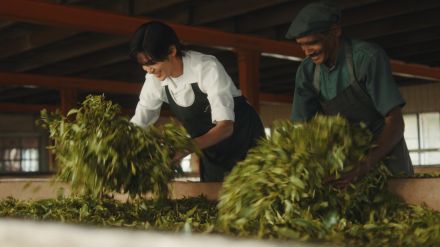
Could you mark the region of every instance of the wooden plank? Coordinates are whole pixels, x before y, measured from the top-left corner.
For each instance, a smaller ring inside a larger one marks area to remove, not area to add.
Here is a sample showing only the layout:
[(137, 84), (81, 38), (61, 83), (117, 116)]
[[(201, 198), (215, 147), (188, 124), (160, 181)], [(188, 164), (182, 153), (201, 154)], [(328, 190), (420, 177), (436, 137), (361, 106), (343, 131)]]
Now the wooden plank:
[(434, 0), (424, 0), (422, 4), (418, 1), (404, 1), (388, 0), (386, 1), (381, 1), (356, 8), (352, 8), (347, 11), (342, 11), (342, 23), (344, 27), (380, 20), (382, 19), (393, 18), (406, 14), (419, 11), (428, 10), (432, 8), (436, 8), (440, 6), (440, 1)]
[(18, 72), (25, 72), (37, 69), (44, 66), (69, 59), (77, 57), (94, 52), (100, 50), (109, 48), (126, 43), (128, 41), (127, 37), (110, 37), (109, 35), (95, 34), (88, 34), (85, 41), (80, 41), (72, 45), (69, 45), (65, 47), (59, 47), (56, 49), (43, 52), (36, 53), (32, 55), (27, 56), (26, 59), (21, 60), (16, 63), (12, 63), (7, 67), (11, 70)]
[(347, 34), (347, 36), (359, 39), (370, 39), (392, 34), (396, 33), (400, 33), (412, 31), (425, 28), (434, 27), (440, 27), (440, 8), (433, 8), (425, 11), (413, 13), (392, 18), (389, 18), (359, 25), (354, 25), (349, 27), (343, 28), (343, 33)]
[(6, 72), (0, 72), (0, 85), (29, 85), (55, 89), (68, 88), (101, 92), (110, 92), (124, 94), (139, 94), (142, 87), (142, 85), (138, 83), (124, 82), (119, 81), (87, 79), (79, 78), (55, 76), (50, 76), (31, 74), (10, 73)]
[[(396, 58), (403, 59), (407, 57), (419, 55), (423, 55), (427, 57), (431, 57), (431, 54), (435, 53), (440, 51), (440, 34), (437, 40), (436, 40), (425, 42), (421, 42), (417, 44), (415, 44), (387, 49), (387, 52), (391, 57)], [(418, 61), (416, 60), (410, 60), (413, 61)]]
[(53, 111), (59, 107), (54, 105), (50, 105), (32, 104), (28, 104), (8, 103), (0, 103), (0, 112), (5, 113), (3, 112), (14, 113), (38, 113), (43, 109), (47, 109), (51, 111)]
[(248, 13), (261, 9), (266, 9), (272, 6), (278, 5), (282, 3), (288, 2), (288, 0), (273, 0), (269, 1), (265, 0), (253, 0), (251, 5), (249, 1), (223, 0), (224, 1), (207, 2), (209, 1), (203, 2), (195, 6), (194, 13), (194, 24), (199, 25), (209, 23), (223, 19), (229, 18), (240, 15)]
[(406, 63), (401, 61), (393, 60), (391, 63), (391, 67), (394, 72), (393, 74), (398, 76), (407, 77), (411, 77), (421, 79), (437, 81), (440, 81), (440, 67), (432, 67), (423, 65)]
[(168, 0), (164, 1), (150, 0), (134, 0), (134, 11), (135, 9), (134, 15), (144, 15), (153, 12), (172, 7), (172, 6), (182, 4), (189, 1), (190, 0)]
[(430, 27), (428, 28), (418, 29), (414, 31), (406, 32), (403, 35), (402, 33), (392, 34), (379, 37), (369, 40), (375, 43), (380, 44), (386, 49), (408, 45), (413, 45), (421, 42), (425, 42), (429, 41), (438, 40), (440, 36), (440, 28), (436, 27)]
[(28, 34), (23, 37), (18, 37), (11, 40), (3, 40), (0, 44), (0, 59), (1, 59), (15, 55), (50, 44), (73, 36), (79, 33), (78, 31), (62, 29), (55, 29), (52, 28), (42, 31), (35, 32)]
[[(286, 24), (290, 24), (298, 13), (306, 4), (310, 3), (310, 0), (299, 0), (295, 1), (289, 1), (288, 3), (275, 6), (273, 8), (265, 9), (251, 13), (251, 14), (239, 17), (237, 30), (240, 32), (247, 33), (256, 32), (256, 31), (270, 27)], [(379, 0), (373, 0), (341, 1), (337, 1), (339, 5), (342, 10), (359, 6), (363, 7), (361, 6), (371, 3), (377, 2)]]
[(287, 103), (291, 104), (293, 101), (293, 97), (292, 95), (282, 94), (276, 94), (264, 93), (260, 93), (260, 101), (271, 102), (283, 103)]
[(260, 53), (256, 51), (242, 50), (237, 50), (238, 56), (239, 77), (239, 81), (240, 89), (242, 93), (247, 99), (257, 112), (259, 112), (259, 73), (260, 57)]
[(70, 88), (63, 88), (60, 90), (61, 108), (61, 112), (65, 115), (72, 109), (77, 107), (78, 101), (77, 103), (78, 98), (78, 94), (77, 90)]

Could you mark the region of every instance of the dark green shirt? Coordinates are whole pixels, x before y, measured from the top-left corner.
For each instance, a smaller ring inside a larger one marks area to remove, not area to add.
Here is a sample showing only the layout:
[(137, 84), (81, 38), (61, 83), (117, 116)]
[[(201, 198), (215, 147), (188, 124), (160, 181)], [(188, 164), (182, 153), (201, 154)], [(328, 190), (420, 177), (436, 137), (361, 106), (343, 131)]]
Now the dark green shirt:
[[(382, 116), (386, 116), (389, 111), (397, 106), (403, 106), (405, 102), (401, 95), (392, 75), (388, 56), (382, 49), (375, 45), (363, 41), (351, 40), (353, 55), (354, 73), (361, 86), (367, 93), (371, 99), (376, 109)], [(307, 58), (302, 62), (297, 71), (296, 75), (292, 114), (292, 120), (308, 120), (320, 111), (319, 99), (313, 85), (313, 78), (315, 65), (311, 59)], [(349, 85), (349, 75), (345, 55), (345, 47), (348, 40), (343, 40), (336, 62), (335, 67), (329, 68), (324, 65), (320, 65), (320, 94), (325, 100), (329, 100), (335, 97)]]

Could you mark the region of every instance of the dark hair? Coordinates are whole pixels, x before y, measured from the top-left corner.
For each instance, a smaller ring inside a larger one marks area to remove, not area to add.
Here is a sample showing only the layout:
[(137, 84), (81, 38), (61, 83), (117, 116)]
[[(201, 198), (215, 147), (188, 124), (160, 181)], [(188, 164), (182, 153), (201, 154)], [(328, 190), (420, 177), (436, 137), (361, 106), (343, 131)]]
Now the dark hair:
[(161, 22), (156, 21), (152, 21), (142, 25), (136, 30), (131, 39), (130, 44), (130, 51), (129, 56), (137, 62), (137, 54), (142, 52), (148, 56), (154, 61), (163, 61), (167, 58), (169, 54), (169, 50), (170, 46), (174, 45), (177, 51), (176, 54), (179, 58), (183, 56), (184, 46), (180, 42), (174, 30), (169, 26)]

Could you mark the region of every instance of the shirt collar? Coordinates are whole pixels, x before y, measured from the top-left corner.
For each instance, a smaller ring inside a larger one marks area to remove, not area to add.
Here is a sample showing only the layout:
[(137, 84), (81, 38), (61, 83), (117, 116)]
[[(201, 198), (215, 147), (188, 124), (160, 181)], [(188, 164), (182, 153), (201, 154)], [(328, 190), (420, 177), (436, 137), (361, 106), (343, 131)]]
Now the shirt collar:
[(341, 40), (341, 45), (338, 52), (335, 64), (331, 67), (327, 67), (326, 65), (320, 67), (323, 69), (329, 72), (341, 67), (345, 62), (345, 57), (346, 41), (343, 37)]

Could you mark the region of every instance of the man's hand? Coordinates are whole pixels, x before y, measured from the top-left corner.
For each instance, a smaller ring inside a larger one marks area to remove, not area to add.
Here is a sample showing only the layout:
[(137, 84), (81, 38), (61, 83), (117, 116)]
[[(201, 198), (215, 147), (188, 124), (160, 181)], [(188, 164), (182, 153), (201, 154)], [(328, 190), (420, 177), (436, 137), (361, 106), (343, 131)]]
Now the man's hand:
[(335, 179), (334, 177), (329, 177), (325, 179), (324, 178), (324, 183), (333, 185), (335, 187), (341, 189), (345, 189), (349, 184), (354, 182), (368, 174), (368, 172), (372, 169), (372, 165), (368, 161), (367, 159), (363, 159), (357, 167), (350, 171), (343, 174), (342, 175), (339, 179)]

